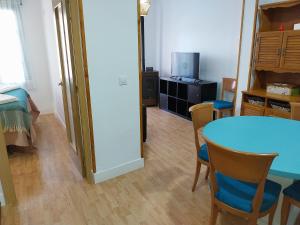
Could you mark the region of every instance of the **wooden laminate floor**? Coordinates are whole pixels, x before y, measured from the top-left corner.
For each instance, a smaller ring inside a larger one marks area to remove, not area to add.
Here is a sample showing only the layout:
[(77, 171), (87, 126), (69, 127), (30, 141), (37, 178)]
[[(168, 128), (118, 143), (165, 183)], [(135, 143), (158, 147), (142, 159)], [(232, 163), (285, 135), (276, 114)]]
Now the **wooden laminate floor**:
[[(145, 146), (145, 168), (103, 183), (95, 185), (89, 185), (81, 178), (69, 155), (66, 136), (63, 129), (53, 116), (42, 116), (36, 126), (38, 135), (37, 151), (26, 153), (16, 153), (9, 157), (19, 204), (17, 208), (3, 208), (2, 224), (25, 225), (126, 225), (145, 225), (197, 225), (208, 224), (210, 212), (210, 195), (208, 183), (204, 181), (205, 170), (203, 168), (196, 192), (192, 194), (191, 189), (194, 174), (195, 162), (195, 153), (192, 126), (191, 122), (155, 108), (149, 108), (148, 113), (148, 140)], [(220, 215), (217, 225), (242, 225), (246, 222), (228, 215)]]

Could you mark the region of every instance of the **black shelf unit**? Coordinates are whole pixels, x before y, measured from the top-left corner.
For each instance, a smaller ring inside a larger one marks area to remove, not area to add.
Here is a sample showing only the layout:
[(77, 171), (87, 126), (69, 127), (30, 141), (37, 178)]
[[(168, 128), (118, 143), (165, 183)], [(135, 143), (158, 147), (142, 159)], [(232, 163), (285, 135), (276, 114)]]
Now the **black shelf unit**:
[(164, 110), (175, 114), (182, 117), (190, 120), (191, 116), (188, 110), (191, 106), (208, 101), (212, 101), (216, 99), (217, 89), (217, 83), (208, 81), (201, 81), (196, 84), (172, 79), (168, 77), (160, 77), (160, 85), (159, 89), (160, 97), (160, 105), (159, 103), (160, 108)]

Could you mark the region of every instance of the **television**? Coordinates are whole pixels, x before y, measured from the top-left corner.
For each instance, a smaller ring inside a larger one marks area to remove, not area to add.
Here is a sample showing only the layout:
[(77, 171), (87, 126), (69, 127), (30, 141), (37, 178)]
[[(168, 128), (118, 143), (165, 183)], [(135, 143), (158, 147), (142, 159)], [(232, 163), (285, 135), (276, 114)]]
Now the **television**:
[(171, 75), (175, 77), (185, 77), (190, 78), (199, 79), (200, 65), (200, 53), (182, 52), (174, 52), (172, 53), (171, 66)]

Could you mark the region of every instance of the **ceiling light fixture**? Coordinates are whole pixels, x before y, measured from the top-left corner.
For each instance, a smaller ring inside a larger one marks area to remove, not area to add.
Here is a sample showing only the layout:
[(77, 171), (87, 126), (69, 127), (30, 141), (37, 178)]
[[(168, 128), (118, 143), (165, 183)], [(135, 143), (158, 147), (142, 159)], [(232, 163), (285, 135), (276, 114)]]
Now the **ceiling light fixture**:
[(151, 6), (151, 0), (140, 0), (140, 15), (143, 16), (147, 16), (150, 8)]

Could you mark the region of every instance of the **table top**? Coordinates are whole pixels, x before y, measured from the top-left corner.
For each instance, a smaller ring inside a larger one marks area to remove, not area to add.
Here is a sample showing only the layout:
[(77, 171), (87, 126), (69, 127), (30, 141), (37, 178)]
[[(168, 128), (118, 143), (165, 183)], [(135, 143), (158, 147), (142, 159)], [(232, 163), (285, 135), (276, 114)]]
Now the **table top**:
[(229, 117), (217, 120), (210, 123), (203, 129), (203, 135), (209, 140), (219, 145), (238, 151), (261, 154), (264, 153), (277, 153), (280, 155), (275, 158), (270, 170), (270, 173), (277, 176), (293, 179), (300, 179), (300, 123), (299, 121), (270, 117), (246, 116), (241, 117)]

